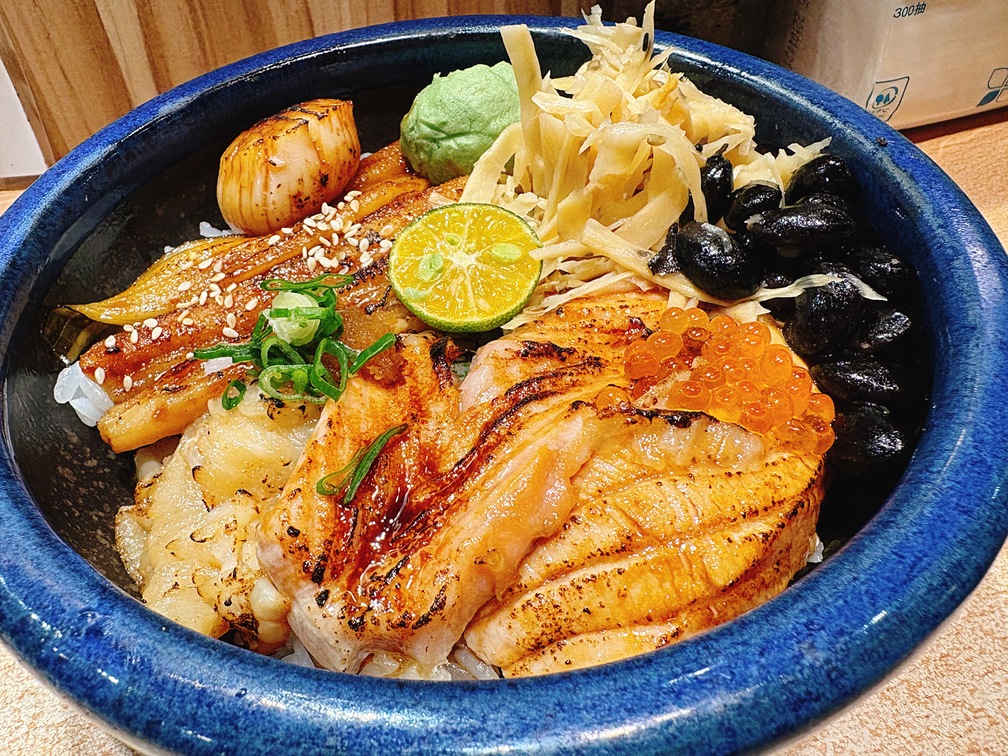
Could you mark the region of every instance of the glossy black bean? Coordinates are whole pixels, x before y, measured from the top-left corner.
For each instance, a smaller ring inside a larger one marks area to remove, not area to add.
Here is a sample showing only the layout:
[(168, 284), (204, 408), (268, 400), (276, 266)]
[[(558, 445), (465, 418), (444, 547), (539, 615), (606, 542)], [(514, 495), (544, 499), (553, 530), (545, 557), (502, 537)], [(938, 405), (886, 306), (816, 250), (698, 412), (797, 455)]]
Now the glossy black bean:
[(817, 192), (808, 195), (795, 202), (796, 205), (810, 205), (823, 204), (831, 206), (853, 215), (853, 209), (850, 201), (837, 195), (821, 192)]
[(800, 167), (792, 176), (786, 188), (785, 195), (787, 204), (793, 204), (804, 197), (814, 193), (830, 193), (852, 201), (856, 197), (857, 186), (851, 171), (843, 159), (835, 155), (820, 155)]
[(780, 207), (782, 200), (782, 193), (777, 185), (761, 182), (752, 182), (734, 191), (728, 196), (727, 207), (724, 213), (725, 226), (736, 232), (743, 232), (746, 228), (745, 224), (747, 220), (757, 214)]
[(868, 318), (856, 338), (853, 346), (861, 353), (873, 355), (891, 352), (903, 344), (907, 342), (912, 329), (911, 319), (904, 313), (897, 309), (887, 308), (874, 313), (872, 317)]
[(723, 216), (728, 206), (728, 199), (733, 187), (733, 169), (731, 163), (721, 155), (715, 155), (710, 157), (701, 169), (701, 187), (707, 208), (707, 218), (709, 223), (717, 223)]
[(868, 244), (856, 246), (848, 251), (847, 257), (859, 278), (885, 297), (902, 302), (912, 300), (915, 296), (917, 285), (916, 275), (907, 262), (881, 245)]
[(818, 387), (839, 402), (872, 402), (890, 406), (907, 402), (914, 397), (914, 386), (909, 374), (895, 366), (884, 364), (870, 357), (850, 359), (846, 358), (824, 361), (812, 366), (810, 371)]
[(774, 247), (781, 256), (791, 258), (802, 257), (838, 247), (851, 240), (856, 232), (856, 224), (852, 216), (832, 206), (823, 204), (789, 206), (770, 210), (753, 217), (747, 223), (748, 230), (759, 240)]
[(868, 403), (851, 405), (838, 414), (833, 424), (836, 440), (829, 453), (830, 460), (840, 469), (860, 476), (875, 473), (902, 462), (908, 454), (910, 443), (909, 436), (893, 422), (889, 410), (883, 406)]
[(689, 193), (686, 206), (680, 215), (677, 221), (677, 226), (682, 226), (695, 220), (695, 208), (693, 200), (692, 193)]
[(861, 324), (863, 300), (855, 286), (846, 279), (807, 289), (795, 298), (794, 315), (785, 325), (783, 331), (786, 341), (797, 352), (806, 357), (842, 347)]
[(675, 241), (675, 257), (680, 270), (695, 286), (716, 298), (727, 301), (733, 301), (753, 294), (759, 287), (762, 277), (762, 271), (758, 259), (734, 242), (733, 236), (721, 228), (709, 223), (692, 222), (681, 227)]
[(675, 252), (677, 240), (677, 236), (680, 226), (678, 223), (674, 223), (666, 234), (666, 238), (662, 247), (648, 262), (648, 268), (655, 275), (665, 275), (677, 272), (679, 271), (679, 266), (676, 260)]

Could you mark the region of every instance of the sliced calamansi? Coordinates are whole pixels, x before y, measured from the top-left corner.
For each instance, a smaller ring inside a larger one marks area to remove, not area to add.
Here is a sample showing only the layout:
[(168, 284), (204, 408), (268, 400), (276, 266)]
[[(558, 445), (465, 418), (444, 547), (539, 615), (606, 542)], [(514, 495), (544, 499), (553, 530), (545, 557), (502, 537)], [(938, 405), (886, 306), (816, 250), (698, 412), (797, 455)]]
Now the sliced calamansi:
[(541, 244), (530, 225), (514, 213), (493, 205), (477, 203), (456, 203), (433, 209), (416, 220), (400, 233), (389, 253), (389, 276), (393, 290), (406, 307), (427, 324), (441, 330), (457, 332), (475, 332), (489, 330), (506, 322), (518, 313), (532, 295), (541, 273), (541, 262), (529, 253)]

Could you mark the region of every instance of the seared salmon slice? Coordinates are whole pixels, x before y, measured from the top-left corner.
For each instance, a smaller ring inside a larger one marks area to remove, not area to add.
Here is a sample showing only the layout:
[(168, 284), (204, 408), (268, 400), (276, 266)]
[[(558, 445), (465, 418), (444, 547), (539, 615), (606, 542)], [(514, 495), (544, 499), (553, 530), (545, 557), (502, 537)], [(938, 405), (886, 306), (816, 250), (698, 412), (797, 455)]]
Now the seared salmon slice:
[[(734, 616), (781, 591), (808, 555), (823, 489), (822, 457), (782, 453), (742, 427), (701, 414), (619, 404), (596, 407), (598, 394), (608, 386), (627, 387), (622, 360), (627, 344), (652, 329), (666, 306), (665, 296), (633, 290), (577, 300), (479, 349), (461, 386), (453, 378), (452, 365), (462, 357), (450, 341), (431, 334), (400, 337), (396, 352), (401, 375), (385, 382), (356, 377), (339, 403), (328, 405), (275, 510), (267, 516), (260, 538), (260, 561), (292, 606), (289, 622), (317, 661), (331, 669), (357, 671), (373, 653), (391, 653), (429, 670), (443, 662), (462, 637), (476, 654), (511, 676), (553, 671), (619, 658), (660, 646)], [(315, 486), (386, 430), (402, 425), (406, 428), (386, 445), (353, 497), (319, 494)]]

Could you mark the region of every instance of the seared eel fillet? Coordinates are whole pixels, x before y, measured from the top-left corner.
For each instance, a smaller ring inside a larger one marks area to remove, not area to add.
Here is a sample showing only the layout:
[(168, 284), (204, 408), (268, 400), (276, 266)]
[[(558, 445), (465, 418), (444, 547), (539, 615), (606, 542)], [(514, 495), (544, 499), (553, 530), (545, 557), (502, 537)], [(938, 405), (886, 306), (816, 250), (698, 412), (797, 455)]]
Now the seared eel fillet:
[[(734, 616), (781, 590), (807, 557), (822, 493), (822, 461), (767, 450), (758, 436), (701, 414), (619, 407), (596, 408), (594, 400), (606, 385), (626, 386), (621, 359), (627, 343), (653, 327), (665, 306), (665, 297), (633, 291), (578, 300), (481, 348), (460, 388), (452, 379), (453, 346), (429, 334), (400, 338), (397, 348), (403, 373), (392, 383), (355, 378), (340, 403), (328, 405), (276, 508), (265, 520), (260, 541), (260, 562), (292, 604), (289, 622), (317, 661), (332, 670), (357, 671), (373, 652), (391, 652), (429, 669), (444, 661), (462, 634), (472, 650), (510, 675), (546, 672), (617, 658), (652, 648)], [(352, 498), (318, 494), (317, 480), (339, 469), (381, 433), (402, 423), (407, 429), (390, 441)]]
[[(184, 245), (166, 256), (123, 293), (102, 302), (74, 307), (95, 320), (123, 326), (123, 330), (96, 344), (79, 358), (84, 373), (100, 382), (115, 404), (98, 423), (100, 433), (115, 451), (131, 450), (180, 433), (207, 409), (207, 400), (220, 396), (228, 382), (243, 375), (244, 367), (239, 365), (205, 374), (204, 363), (191, 357), (196, 348), (247, 340), (262, 310), (269, 307), (270, 297), (259, 286), (267, 278), (307, 281), (328, 271), (352, 273), (355, 283), (340, 293), (339, 308), (347, 324), (345, 343), (363, 349), (384, 333), (422, 330), (422, 326), (389, 292), (381, 243), (430, 208), (431, 190), (427, 181), (407, 171), (396, 143), (364, 160), (351, 186), (360, 193), (324, 221), (319, 215), (276, 235), (259, 237), (224, 237)], [(463, 185), (458, 181), (437, 188), (441, 196), (456, 200)], [(370, 369), (389, 370), (388, 360), (377, 359)], [(359, 243), (365, 239), (370, 252), (362, 254)]]

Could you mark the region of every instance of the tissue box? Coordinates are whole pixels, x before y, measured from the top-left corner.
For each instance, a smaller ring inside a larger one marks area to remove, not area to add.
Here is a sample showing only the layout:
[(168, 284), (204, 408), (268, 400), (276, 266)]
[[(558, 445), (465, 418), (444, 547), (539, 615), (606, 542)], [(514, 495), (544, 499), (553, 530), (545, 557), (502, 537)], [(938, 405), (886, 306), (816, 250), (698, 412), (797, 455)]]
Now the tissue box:
[(1004, 0), (944, 0), (889, 2), (877, 0), (780, 0), (777, 28), (768, 39), (767, 57), (844, 95), (897, 128), (905, 128), (972, 114), (981, 110), (1008, 105), (1008, 2)]

